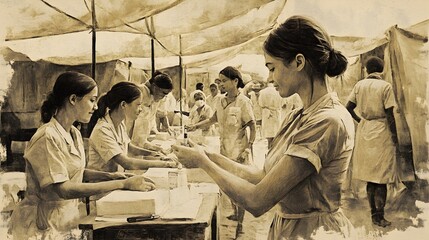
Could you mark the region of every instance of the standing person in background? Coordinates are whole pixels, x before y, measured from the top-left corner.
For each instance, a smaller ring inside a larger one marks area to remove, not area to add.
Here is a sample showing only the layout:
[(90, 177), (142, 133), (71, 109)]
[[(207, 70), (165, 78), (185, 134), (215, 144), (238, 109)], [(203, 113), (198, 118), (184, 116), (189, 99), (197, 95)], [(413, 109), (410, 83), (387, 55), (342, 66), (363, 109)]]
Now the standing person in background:
[(262, 120), (261, 129), (262, 137), (266, 138), (268, 142), (268, 149), (270, 149), (272, 145), (272, 142), (280, 127), (281, 121), (281, 109), (283, 100), (279, 93), (275, 88), (272, 79), (268, 83), (267, 87), (260, 91), (259, 104), (262, 109)]
[[(213, 113), (213, 111), (211, 107), (206, 104), (205, 99), (205, 94), (200, 91), (196, 93), (195, 92), (194, 97), (195, 103), (193, 108), (191, 109), (190, 114), (190, 124), (196, 124), (212, 117)], [(208, 136), (213, 134), (212, 130), (213, 126), (208, 126), (204, 128), (201, 128), (203, 137), (204, 136)]]
[[(158, 132), (155, 125), (155, 121), (156, 115), (160, 101), (168, 94), (172, 91), (173, 87), (172, 81), (171, 77), (167, 74), (156, 71), (150, 80), (143, 84), (139, 86), (142, 93), (142, 110), (137, 119), (133, 122), (127, 120), (128, 126), (131, 130), (132, 128), (131, 140), (133, 144), (142, 148), (154, 151), (163, 151), (162, 147), (156, 145), (149, 142), (147, 139), (151, 131)], [(166, 126), (168, 132), (172, 134), (173, 132), (169, 126)], [(134, 127), (130, 127), (131, 124)]]
[(160, 157), (145, 157), (141, 159), (127, 155), (130, 153), (134, 156), (149, 155), (146, 150), (132, 144), (126, 132), (125, 119), (135, 120), (141, 112), (142, 97), (141, 91), (138, 86), (130, 82), (121, 82), (116, 84), (104, 95), (99, 99), (98, 104), (99, 107), (94, 115), (98, 121), (91, 134), (89, 140), (89, 153), (88, 168), (101, 171), (110, 172), (122, 171), (125, 169), (147, 169), (150, 167), (176, 167), (175, 161), (162, 161)]
[(250, 100), (251, 100), (254, 113), (255, 117), (255, 121), (257, 132), (259, 132), (260, 138), (262, 135), (261, 131), (262, 117), (262, 109), (259, 103), (260, 92), (262, 89), (262, 87), (260, 83), (257, 83), (252, 85), (252, 91), (249, 92)]
[[(337, 233), (346, 239), (351, 236), (352, 226), (350, 222), (340, 209), (341, 189), (354, 145), (354, 126), (353, 119), (334, 93), (329, 93), (326, 78), (337, 76), (343, 73), (347, 66), (347, 58), (332, 47), (329, 35), (311, 19), (300, 16), (292, 16), (272, 31), (264, 43), (266, 65), (269, 71), (269, 78), (277, 84), (280, 97), (288, 97), (297, 92), (301, 96), (304, 108), (296, 109), (288, 118), (284, 120), (280, 130), (274, 139), (263, 169), (259, 169), (255, 166), (240, 165), (232, 160), (203, 148), (190, 142), (191, 147), (176, 145), (172, 147), (179, 160), (186, 166), (200, 167), (209, 174), (222, 190), (239, 205), (258, 217), (277, 205), (277, 210), (270, 228), (268, 239), (311, 239), (314, 232), (322, 229), (330, 234)], [(337, 238), (334, 234), (331, 239)]]
[(202, 82), (198, 82), (195, 87), (195, 90), (194, 91), (190, 93), (189, 98), (188, 105), (191, 110), (194, 105), (195, 101), (194, 100), (194, 94), (199, 91), (204, 92), (204, 84)]
[(166, 95), (163, 99), (161, 99), (157, 110), (156, 117), (156, 127), (158, 131), (167, 131), (170, 126), (172, 122), (170, 121), (168, 116), (174, 113), (176, 102), (176, 101), (171, 91), (170, 93)]
[[(255, 120), (250, 99), (240, 93), (239, 89), (244, 86), (241, 74), (236, 68), (229, 66), (220, 71), (219, 78), (221, 81), (220, 88), (226, 92), (226, 96), (222, 97), (221, 101), (215, 106), (215, 112), (211, 118), (198, 123), (187, 126), (188, 130), (192, 130), (209, 126), (217, 122), (219, 123), (220, 139), (220, 153), (225, 156), (241, 164), (247, 165), (251, 164), (249, 157), (251, 153), (256, 134)], [(244, 209), (233, 205), (235, 213), (227, 218), (238, 221), (237, 229), (237, 233), (241, 232), (244, 215)], [(250, 130), (250, 136), (246, 136), (246, 129), (248, 126)]]
[[(359, 81), (354, 87), (350, 95), (346, 107), (358, 123), (356, 138), (356, 143), (353, 156), (353, 178), (365, 181), (367, 182), (367, 195), (371, 210), (372, 223), (383, 228), (392, 224), (384, 218), (384, 208), (386, 203), (387, 193), (387, 184), (394, 183), (396, 171), (396, 152), (398, 149), (398, 140), (393, 110), (396, 105), (394, 95), (391, 84), (381, 78), (384, 66), (384, 61), (377, 57), (370, 57), (367, 61), (365, 66), (368, 76), (364, 79)], [(357, 107), (361, 117), (360, 117), (353, 111)]]
[(218, 85), (216, 83), (212, 83), (211, 85), (210, 83), (210, 95), (206, 98), (206, 102), (213, 110), (215, 106), (218, 102), (219, 102), (222, 96), (219, 92)]
[[(11, 223), (13, 239), (18, 240), (25, 239), (72, 239), (80, 236), (75, 236), (73, 230), (77, 230), (79, 220), (85, 215), (79, 211), (79, 198), (100, 194), (119, 189), (146, 191), (153, 189), (154, 184), (145, 182), (143, 176), (136, 176), (123, 180), (113, 180), (124, 178), (124, 174), (109, 173), (85, 169), (86, 162), (82, 136), (79, 131), (72, 124), (76, 121), (88, 123), (93, 113), (97, 108), (98, 89), (95, 81), (86, 75), (74, 72), (65, 72), (58, 77), (51, 92), (41, 106), (41, 113), (43, 124), (32, 137), (24, 153), (26, 164), (27, 187), (24, 200), (19, 203), (12, 213)], [(106, 181), (95, 183), (86, 183), (82, 181)]]

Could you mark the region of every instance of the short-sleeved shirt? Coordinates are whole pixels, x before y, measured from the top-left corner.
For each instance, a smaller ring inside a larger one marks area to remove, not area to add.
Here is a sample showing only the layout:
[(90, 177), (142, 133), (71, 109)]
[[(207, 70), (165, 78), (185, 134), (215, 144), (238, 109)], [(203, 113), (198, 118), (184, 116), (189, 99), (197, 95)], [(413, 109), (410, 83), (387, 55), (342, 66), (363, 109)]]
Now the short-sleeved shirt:
[[(213, 111), (211, 107), (206, 104), (202, 107), (202, 108), (200, 112), (199, 113), (196, 106), (195, 106), (191, 109), (189, 119), (191, 123), (191, 124), (195, 124), (205, 120), (211, 118), (213, 114)], [(202, 128), (203, 134), (204, 135), (210, 134), (211, 126), (208, 127)]]
[(264, 168), (267, 173), (280, 161), (285, 161), (284, 155), (288, 155), (301, 158), (313, 165), (316, 171), (291, 190), (278, 204), (280, 213), (289, 214), (301, 214), (315, 211), (328, 212), (332, 212), (338, 209), (340, 205), (340, 193), (341, 185), (346, 175), (354, 144), (354, 123), (349, 113), (341, 104), (335, 93), (329, 93), (318, 100), (304, 111), (300, 108), (293, 111), (284, 121), (279, 132), (273, 141), (273, 145), (268, 153)]
[(223, 155), (232, 159), (237, 159), (240, 154), (248, 147), (248, 138), (246, 135), (246, 130), (245, 125), (251, 121), (255, 121), (251, 102), (249, 98), (240, 93), (236, 97), (234, 101), (228, 104), (225, 96), (224, 95), (215, 107), (216, 115), (219, 125), (221, 147), (220, 151)]
[(27, 162), (26, 170), (27, 180), (27, 187), (26, 194), (34, 194), (43, 200), (60, 200), (61, 198), (53, 191), (45, 188), (50, 188), (52, 184), (64, 182), (68, 180), (79, 183), (83, 181), (83, 174), (85, 167), (85, 156), (82, 137), (78, 129), (72, 126), (69, 133), (61, 126), (54, 117), (49, 122), (41, 126), (34, 135), (30, 141), (25, 151), (24, 157)]
[(396, 106), (393, 92), (391, 84), (385, 81), (376, 75), (369, 75), (367, 79), (364, 79), (358, 82), (354, 87), (349, 97), (348, 101), (355, 103), (358, 111), (363, 118), (369, 120), (380, 118), (384, 118), (386, 115), (384, 110)]
[(149, 83), (147, 83), (139, 86), (142, 92), (142, 110), (138, 117), (135, 121), (132, 135), (131, 139), (134, 144), (140, 147), (143, 147), (146, 141), (153, 127), (154, 129), (157, 110), (160, 102), (156, 102), (150, 92)]
[[(81, 217), (78, 207), (78, 199), (62, 199), (53, 188), (54, 184), (69, 181), (75, 183), (81, 183), (83, 180), (83, 175), (85, 167), (85, 155), (82, 138), (79, 130), (72, 126), (69, 133), (62, 127), (54, 117), (49, 122), (41, 126), (32, 137), (25, 151), (24, 156), (26, 163), (26, 177), (27, 185), (26, 194), (24, 200), (20, 202), (14, 210), (11, 219), (13, 237), (19, 239), (27, 239), (30, 237), (52, 236), (60, 232), (67, 232), (77, 227), (78, 222)], [(46, 231), (39, 230), (38, 226), (46, 226)]]
[(118, 131), (116, 131), (109, 113), (107, 113), (104, 117), (99, 119), (96, 125), (93, 130), (89, 139), (89, 153), (88, 168), (96, 170), (110, 172), (114, 172), (119, 170), (123, 170), (117, 163), (112, 160), (112, 158), (120, 154), (124, 154), (127, 155), (128, 151), (128, 147), (130, 140), (126, 132), (126, 127), (123, 121), (118, 125)]

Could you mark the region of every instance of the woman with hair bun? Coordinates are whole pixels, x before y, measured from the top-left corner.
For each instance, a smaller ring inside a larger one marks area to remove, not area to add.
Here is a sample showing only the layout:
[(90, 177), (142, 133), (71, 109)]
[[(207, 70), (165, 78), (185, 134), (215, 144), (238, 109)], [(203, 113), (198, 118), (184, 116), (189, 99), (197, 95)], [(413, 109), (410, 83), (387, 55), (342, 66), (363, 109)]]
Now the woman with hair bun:
[[(147, 155), (147, 151), (132, 144), (126, 130), (124, 119), (135, 120), (141, 112), (142, 96), (141, 91), (138, 86), (130, 82), (119, 82), (112, 87), (108, 92), (99, 99), (97, 113), (94, 120), (98, 120), (89, 138), (89, 153), (88, 168), (109, 172), (114, 172), (125, 169), (147, 169), (150, 167), (175, 167), (177, 164), (173, 161), (163, 161), (158, 157), (144, 157), (147, 159), (140, 159), (128, 156), (128, 151), (135, 156), (142, 155)], [(150, 158), (153, 160), (145, 160)]]
[(255, 216), (259, 216), (276, 206), (276, 212), (270, 228), (268, 239), (310, 239), (312, 234), (319, 229), (331, 232), (337, 232), (345, 238), (350, 237), (351, 223), (340, 210), (341, 188), (351, 156), (354, 143), (354, 125), (352, 117), (341, 103), (335, 93), (328, 93), (326, 76), (337, 76), (345, 71), (347, 64), (346, 58), (332, 47), (328, 34), (311, 19), (300, 16), (292, 16), (270, 33), (264, 44), (266, 65), (269, 70), (269, 79), (274, 81), (281, 96), (285, 98), (297, 92), (302, 99), (303, 107), (292, 111), (285, 119), (278, 133), (274, 138), (266, 158), (264, 168), (260, 170), (254, 167), (240, 165), (229, 159), (191, 143), (192, 147), (173, 145), (174, 151), (184, 165), (200, 167), (210, 175), (225, 193), (239, 205)]
[[(75, 72), (65, 72), (58, 77), (51, 92), (41, 106), (41, 116), (44, 123), (37, 131), (31, 139), (24, 153), (26, 164), (27, 187), (24, 200), (19, 203), (13, 212), (11, 220), (11, 231), (14, 239), (71, 239), (74, 234), (73, 230), (77, 230), (78, 222), (84, 214), (80, 213), (78, 205), (80, 198), (108, 192), (113, 190), (122, 189), (141, 191), (148, 191), (154, 188), (153, 184), (145, 181), (143, 176), (135, 176), (127, 179), (115, 180), (124, 176), (110, 173), (85, 169), (86, 163), (82, 137), (78, 129), (73, 126), (74, 121), (88, 123), (93, 113), (97, 108), (98, 89), (95, 81), (86, 75)], [(84, 183), (84, 181), (102, 181), (104, 180), (113, 180), (96, 183)]]

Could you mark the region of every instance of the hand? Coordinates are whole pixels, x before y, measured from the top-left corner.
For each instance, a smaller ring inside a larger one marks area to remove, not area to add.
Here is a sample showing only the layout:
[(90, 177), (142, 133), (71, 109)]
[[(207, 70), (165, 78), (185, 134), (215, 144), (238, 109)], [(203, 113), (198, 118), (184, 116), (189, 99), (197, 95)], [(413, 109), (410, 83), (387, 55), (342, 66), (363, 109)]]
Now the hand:
[(246, 148), (237, 158), (237, 162), (242, 163), (246, 162), (248, 160), (249, 156), (251, 153), (251, 152), (250, 148)]
[(188, 131), (193, 131), (197, 129), (195, 126), (196, 125), (187, 125), (189, 126), (185, 126), (185, 129)]
[(110, 175), (110, 179), (113, 180), (125, 179), (129, 178), (133, 176), (135, 176), (135, 174), (134, 173), (122, 172), (113, 172), (108, 175)]
[(167, 133), (168, 132), (170, 136), (174, 136), (175, 138), (175, 133), (173, 129), (170, 127), (168, 127), (167, 129)]
[(124, 185), (124, 189), (135, 191), (150, 191), (155, 189), (155, 184), (154, 186), (153, 181), (151, 182), (146, 181), (147, 178), (144, 177), (139, 175), (140, 176), (134, 176), (125, 180)]
[(175, 154), (178, 158), (178, 161), (182, 163), (185, 167), (190, 168), (196, 168), (200, 167), (203, 163), (205, 159), (208, 159), (207, 155), (206, 155), (203, 147), (194, 143), (192, 140), (188, 139), (188, 146), (191, 146), (189, 147), (185, 146), (176, 144), (171, 146)]

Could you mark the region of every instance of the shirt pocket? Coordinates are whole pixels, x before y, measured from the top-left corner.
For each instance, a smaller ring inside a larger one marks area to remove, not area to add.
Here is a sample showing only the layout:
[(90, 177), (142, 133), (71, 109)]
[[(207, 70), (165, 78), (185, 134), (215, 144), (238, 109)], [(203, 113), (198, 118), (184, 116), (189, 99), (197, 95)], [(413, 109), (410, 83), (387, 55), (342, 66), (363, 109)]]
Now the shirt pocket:
[(226, 125), (232, 127), (238, 128), (241, 127), (241, 108), (237, 107), (231, 107), (227, 110), (226, 119)]

